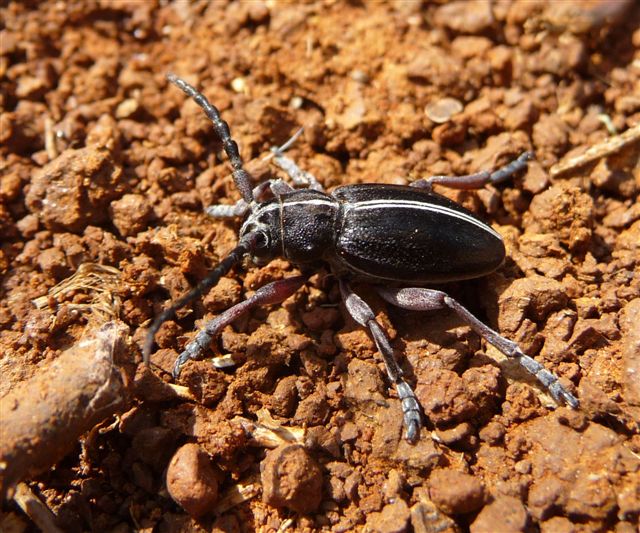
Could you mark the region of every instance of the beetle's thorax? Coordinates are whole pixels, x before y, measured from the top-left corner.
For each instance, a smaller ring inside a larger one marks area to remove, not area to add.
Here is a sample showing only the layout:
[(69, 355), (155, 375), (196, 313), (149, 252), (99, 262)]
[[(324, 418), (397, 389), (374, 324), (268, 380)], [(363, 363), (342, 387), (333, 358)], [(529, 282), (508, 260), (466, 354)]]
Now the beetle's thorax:
[(258, 250), (251, 259), (258, 264), (263, 264), (278, 256), (284, 257), (295, 263), (306, 263), (323, 259), (334, 250), (336, 220), (338, 216), (339, 204), (334, 198), (322, 192), (310, 190), (298, 190), (258, 204), (250, 214), (241, 228), (240, 235), (257, 231), (265, 234), (267, 242), (265, 249)]

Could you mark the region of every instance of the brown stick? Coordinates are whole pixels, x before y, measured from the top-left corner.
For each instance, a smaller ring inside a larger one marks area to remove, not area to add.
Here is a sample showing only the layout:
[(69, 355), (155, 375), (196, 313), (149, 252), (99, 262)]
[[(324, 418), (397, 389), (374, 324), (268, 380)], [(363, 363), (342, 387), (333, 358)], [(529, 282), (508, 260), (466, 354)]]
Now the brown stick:
[(25, 513), (42, 532), (47, 533), (63, 533), (61, 529), (55, 524), (56, 518), (52, 512), (33, 492), (26, 483), (19, 483), (15, 489), (15, 493), (13, 497), (15, 501)]
[(103, 325), (92, 339), (82, 340), (58, 357), (52, 364), (38, 372), (33, 378), (18, 385), (0, 401), (0, 497), (12, 496), (15, 485), (23, 479), (28, 479), (52, 466), (74, 448), (81, 435), (123, 407), (127, 398), (127, 381), (120, 366), (113, 361), (122, 357), (128, 328), (120, 323), (110, 322)]
[(621, 134), (607, 139), (591, 147), (584, 153), (574, 157), (566, 158), (550, 168), (550, 177), (556, 177), (564, 173), (575, 169), (621, 150), (627, 146), (634, 143), (640, 142), (640, 124), (630, 128)]

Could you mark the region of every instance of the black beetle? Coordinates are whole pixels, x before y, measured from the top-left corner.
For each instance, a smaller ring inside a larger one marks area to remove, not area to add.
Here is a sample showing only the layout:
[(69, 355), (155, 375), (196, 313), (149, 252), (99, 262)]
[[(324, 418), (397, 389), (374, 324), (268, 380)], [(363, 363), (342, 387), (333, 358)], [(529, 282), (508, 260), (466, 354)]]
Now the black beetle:
[[(197, 286), (158, 316), (149, 329), (143, 350), (144, 360), (148, 363), (156, 333), (163, 322), (173, 317), (178, 309), (204, 293), (247, 254), (257, 264), (264, 264), (276, 257), (284, 257), (296, 264), (326, 261), (337, 278), (347, 311), (361, 325), (368, 328), (383, 358), (390, 381), (394, 384), (401, 401), (407, 440), (415, 442), (422, 424), (419, 404), (412, 389), (404, 379), (387, 335), (369, 306), (349, 287), (352, 280), (371, 282), (385, 301), (402, 308), (421, 311), (450, 308), (480, 335), (506, 355), (515, 358), (549, 390), (555, 400), (576, 408), (579, 402), (558, 380), (554, 374), (520, 350), (517, 344), (503, 337), (476, 318), (460, 304), (443, 292), (422, 287), (402, 287), (468, 279), (485, 275), (500, 267), (506, 254), (500, 234), (457, 203), (430, 191), (433, 183), (461, 189), (473, 189), (488, 183), (499, 183), (525, 167), (532, 155), (526, 152), (513, 162), (492, 173), (484, 172), (460, 177), (436, 176), (414, 182), (409, 186), (366, 184), (339, 187), (328, 195), (313, 176), (299, 169), (295, 163), (283, 155), (286, 146), (274, 149), (275, 161), (301, 189), (295, 189), (281, 180), (271, 180), (252, 189), (250, 176), (244, 169), (237, 145), (231, 137), (228, 125), (204, 96), (189, 84), (173, 75), (167, 78), (201, 106), (211, 121), (232, 164), (234, 181), (243, 197), (233, 206), (210, 206), (206, 212), (215, 217), (245, 217), (237, 247)], [(185, 348), (174, 366), (174, 378), (187, 360), (200, 358), (214, 338), (223, 328), (254, 307), (283, 301), (304, 284), (306, 277), (296, 276), (270, 283), (259, 289), (248, 299), (232, 307), (209, 322)]]

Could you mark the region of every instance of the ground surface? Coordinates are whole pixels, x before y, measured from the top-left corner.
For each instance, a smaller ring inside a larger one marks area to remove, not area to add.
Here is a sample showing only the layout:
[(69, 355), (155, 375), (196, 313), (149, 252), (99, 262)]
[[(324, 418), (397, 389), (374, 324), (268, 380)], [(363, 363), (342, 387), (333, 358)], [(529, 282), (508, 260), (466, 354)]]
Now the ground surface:
[[(0, 248), (0, 386), (5, 424), (16, 405), (45, 410), (42, 374), (66, 350), (114, 319), (130, 327), (121, 358), (128, 402), (87, 436), (77, 438), (96, 422), (74, 411), (62, 431), (65, 457), (53, 469), (33, 474), (29, 487), (53, 510), (63, 531), (317, 530), (438, 531), (636, 531), (640, 510), (640, 258), (640, 142), (640, 10), (635, 2), (556, 2), (499, 0), (449, 4), (409, 1), (388, 4), (326, 1), (295, 6), (282, 2), (4, 2), (0, 38), (1, 127)], [(440, 191), (480, 214), (504, 236), (510, 258), (499, 271), (485, 279), (450, 285), (446, 290), (560, 376), (583, 403), (578, 411), (559, 407), (450, 313), (413, 314), (389, 309), (365, 287), (358, 287), (388, 327), (429, 421), (417, 446), (402, 441), (400, 409), (369, 337), (341, 312), (336, 282), (323, 267), (286, 303), (259, 310), (225, 330), (213, 353), (233, 355), (236, 370), (215, 370), (206, 362), (188, 364), (177, 388), (166, 372), (198, 325), (268, 282), (298, 272), (282, 259), (265, 267), (239, 266), (202, 300), (161, 329), (151, 371), (135, 370), (148, 321), (196, 282), (236, 244), (237, 224), (207, 219), (202, 206), (237, 200), (227, 161), (202, 112), (164, 79), (172, 71), (200, 88), (221, 110), (258, 181), (278, 172), (260, 159), (302, 125), (307, 129), (289, 153), (327, 187), (360, 182), (400, 183), (435, 174), (461, 174), (498, 166), (531, 148), (537, 157), (523, 177), (476, 193)], [(12, 502), (5, 507), (3, 529), (17, 531), (34, 527)], [(78, 371), (73, 388), (56, 391), (69, 399), (85, 386)], [(578, 165), (572, 159), (592, 147), (598, 152)], [(60, 291), (51, 289), (80, 270)], [(16, 385), (34, 378), (26, 392)]]

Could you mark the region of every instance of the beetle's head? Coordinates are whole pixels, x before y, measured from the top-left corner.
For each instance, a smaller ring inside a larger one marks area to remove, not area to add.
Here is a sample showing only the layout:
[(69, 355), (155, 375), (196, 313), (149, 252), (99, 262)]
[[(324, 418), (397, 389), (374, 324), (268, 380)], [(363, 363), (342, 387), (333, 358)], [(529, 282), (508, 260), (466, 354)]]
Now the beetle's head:
[(240, 239), (249, 233), (260, 234), (259, 244), (252, 251), (251, 258), (254, 263), (260, 266), (264, 265), (276, 257), (282, 254), (282, 248), (280, 216), (280, 205), (276, 198), (268, 201), (260, 203), (252, 210), (242, 226), (240, 232)]

